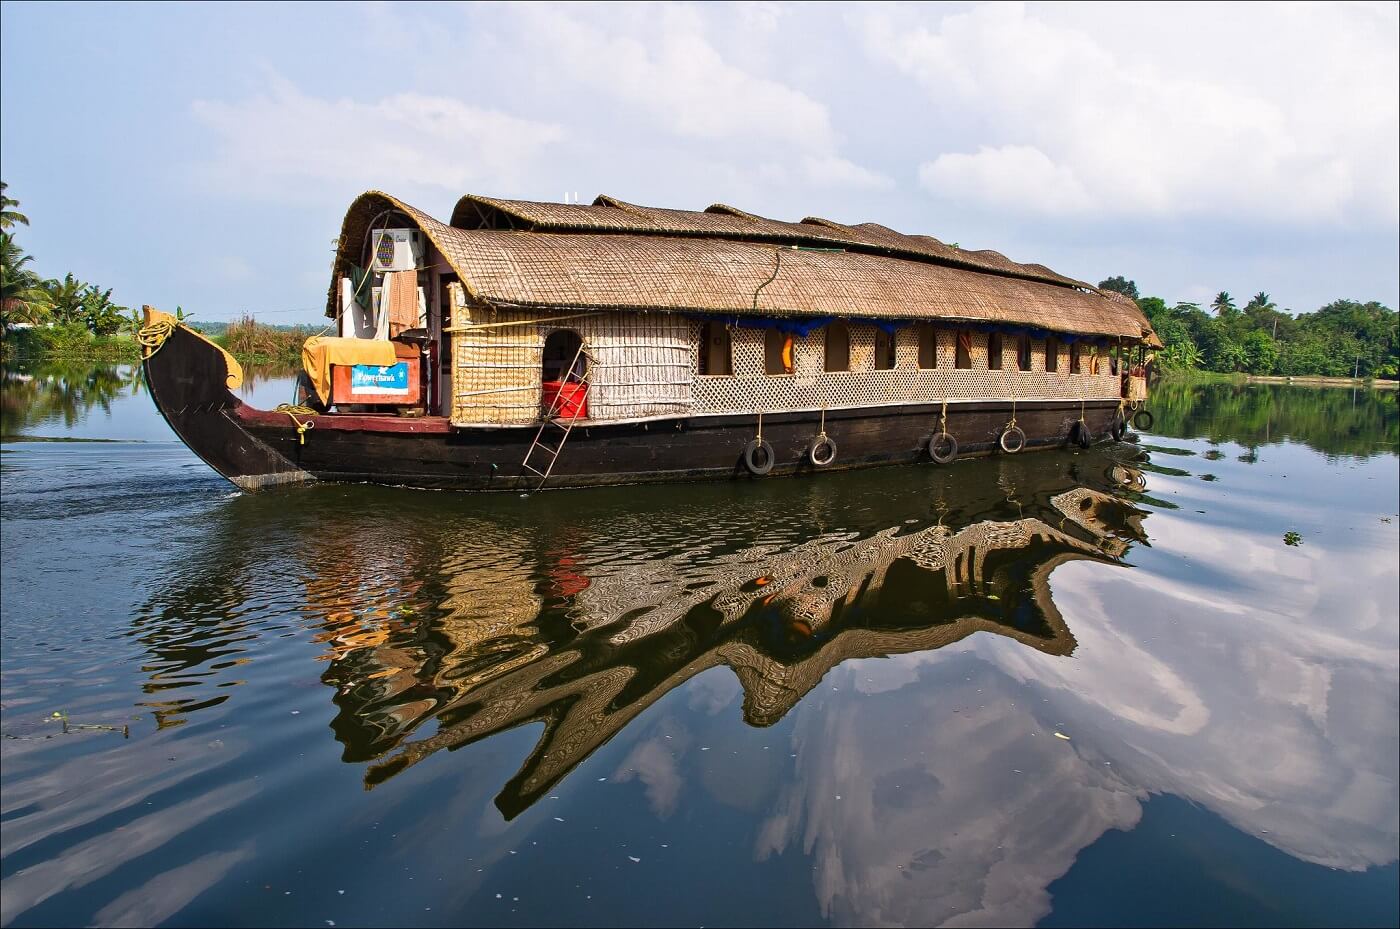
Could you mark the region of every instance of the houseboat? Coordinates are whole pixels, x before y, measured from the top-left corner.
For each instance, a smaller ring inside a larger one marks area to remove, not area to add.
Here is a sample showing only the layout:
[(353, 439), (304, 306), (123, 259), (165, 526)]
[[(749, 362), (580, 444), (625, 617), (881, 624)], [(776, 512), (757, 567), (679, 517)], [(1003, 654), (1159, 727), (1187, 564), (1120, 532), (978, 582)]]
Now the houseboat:
[(151, 396), (173, 429), (205, 462), (244, 490), (315, 481), (364, 481), (421, 487), (516, 491), (608, 484), (762, 477), (1043, 449), (1120, 437), (1146, 397), (1145, 352), (1160, 344), (1141, 310), (1126, 297), (990, 251), (974, 251), (871, 223), (848, 225), (817, 217), (782, 223), (717, 203), (700, 212), (639, 206), (602, 195), (588, 206), (463, 196), (446, 225), (392, 196), (372, 190), (356, 199), (344, 217), (325, 311), (336, 334), (307, 340), (298, 401), (269, 411), (253, 408), (235, 395), (244, 375), (236, 359), (195, 330), (148, 306), (141, 335)]

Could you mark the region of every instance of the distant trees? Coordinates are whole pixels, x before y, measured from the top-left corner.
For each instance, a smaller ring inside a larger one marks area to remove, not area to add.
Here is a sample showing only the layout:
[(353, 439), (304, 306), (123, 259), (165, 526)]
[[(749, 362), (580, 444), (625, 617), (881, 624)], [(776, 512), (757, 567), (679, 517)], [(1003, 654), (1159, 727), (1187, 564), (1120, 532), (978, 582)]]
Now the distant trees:
[(1118, 275), (1102, 281), (1097, 286), (1101, 289), (1110, 290), (1124, 295), (1136, 300), (1140, 295), (1134, 282)]
[[(1277, 308), (1268, 292), (1258, 292), (1240, 309), (1229, 293), (1221, 291), (1212, 301), (1209, 313), (1190, 301), (1169, 305), (1159, 297), (1135, 297), (1164, 344), (1161, 359), (1165, 366), (1178, 369), (1196, 368), (1223, 373), (1348, 376), (1395, 378), (1400, 375), (1400, 315), (1377, 302), (1335, 301), (1312, 313), (1296, 314)], [(1134, 282), (1117, 276), (1100, 283), (1099, 287), (1131, 295), (1138, 291)]]
[(116, 305), (110, 300), (111, 289), (103, 291), (96, 285), (82, 282), (69, 272), (62, 281), (54, 280), (48, 281), (43, 285), (48, 301), (49, 317), (57, 325), (81, 325), (96, 335), (102, 336), (114, 334), (126, 323), (125, 308)]
[(96, 336), (109, 336), (119, 331), (126, 323), (128, 310), (110, 300), (112, 291), (81, 280), (69, 273), (61, 280), (44, 280), (28, 266), (34, 258), (24, 252), (10, 230), (17, 225), (29, 226), (30, 218), (17, 210), (21, 203), (5, 194), (8, 184), (0, 182), (0, 330), (16, 323), (57, 326), (84, 330)]

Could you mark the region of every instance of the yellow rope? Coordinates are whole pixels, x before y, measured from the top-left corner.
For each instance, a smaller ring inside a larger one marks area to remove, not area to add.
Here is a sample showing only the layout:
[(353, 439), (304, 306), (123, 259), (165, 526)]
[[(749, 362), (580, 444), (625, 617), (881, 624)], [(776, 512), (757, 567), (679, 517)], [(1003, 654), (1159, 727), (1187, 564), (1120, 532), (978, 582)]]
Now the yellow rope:
[(296, 405), (283, 403), (276, 407), (274, 411), (288, 415), (291, 421), (295, 426), (298, 434), (299, 444), (305, 444), (305, 433), (314, 427), (314, 419), (308, 419), (304, 421), (298, 421), (297, 415), (314, 417), (318, 411), (300, 404)]
[(170, 319), (159, 319), (152, 323), (141, 327), (137, 332), (136, 339), (142, 350), (143, 360), (151, 358), (161, 347), (176, 327), (176, 323)]
[(1012, 412), (1011, 417), (1006, 427), (1006, 431), (1016, 428), (1016, 400), (1013, 396), (1012, 405)]
[(942, 402), (939, 424), (939, 431), (944, 434), (947, 435), (946, 426), (947, 401), (945, 397)]

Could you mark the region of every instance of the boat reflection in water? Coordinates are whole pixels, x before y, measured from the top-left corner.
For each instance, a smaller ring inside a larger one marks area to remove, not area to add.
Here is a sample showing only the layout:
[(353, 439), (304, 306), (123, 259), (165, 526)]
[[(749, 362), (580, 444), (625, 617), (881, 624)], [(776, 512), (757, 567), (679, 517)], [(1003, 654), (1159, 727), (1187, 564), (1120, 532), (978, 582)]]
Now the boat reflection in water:
[[(441, 541), (445, 558), (433, 569), (418, 564), (411, 544), (366, 562), (356, 531), (320, 532), (309, 564), (322, 566), (306, 583), (306, 613), (317, 623), (329, 665), (321, 680), (337, 689), (335, 729), (349, 762), (371, 761), (364, 779), (371, 788), (442, 749), (455, 749), (523, 725), (543, 722), (544, 734), (495, 802), (506, 819), (514, 818), (663, 695), (708, 669), (726, 665), (743, 685), (743, 717), (752, 726), (769, 726), (783, 717), (833, 668), (846, 660), (936, 650), (980, 631), (1011, 638), (1048, 655), (1069, 656), (1076, 642), (1052, 600), (1048, 578), (1058, 565), (1077, 558), (1120, 564), (1132, 542), (1144, 542), (1141, 511), (1127, 500), (1144, 486), (1140, 472), (1106, 455), (1092, 457), (1094, 481), (1080, 481), (1074, 464), (1004, 462), (976, 487), (935, 475), (912, 495), (876, 493), (848, 501), (821, 496), (803, 501), (787, 494), (763, 501), (729, 493), (730, 512), (707, 505), (641, 511), (574, 514), (524, 528), (474, 517), (465, 532), (445, 533), (416, 548), (419, 555)], [(876, 500), (893, 509), (921, 499), (924, 519), (907, 518), (885, 528), (822, 527), (808, 521), (814, 512), (879, 519)], [(734, 525), (744, 543), (693, 544), (694, 522), (701, 515), (711, 526)], [(414, 740), (413, 732), (432, 718), (434, 733)], [(647, 537), (627, 536), (645, 524)]]

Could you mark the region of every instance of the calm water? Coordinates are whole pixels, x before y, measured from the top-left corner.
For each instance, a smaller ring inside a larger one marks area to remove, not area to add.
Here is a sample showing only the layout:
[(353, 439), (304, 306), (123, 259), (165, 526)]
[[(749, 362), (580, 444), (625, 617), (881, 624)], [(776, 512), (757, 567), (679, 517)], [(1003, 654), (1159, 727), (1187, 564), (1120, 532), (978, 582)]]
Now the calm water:
[[(0, 802), (0, 919), (5, 925), (782, 925), (807, 924), (1396, 925), (1398, 852), (1397, 413), (1394, 395), (1286, 388), (1168, 385), (1156, 395), (1157, 429), (1136, 445), (765, 482), (478, 496), (341, 485), (242, 496), (175, 442), (126, 371), (35, 371), (5, 380), (3, 433), (144, 441), (5, 444), (0, 455), (3, 558), (3, 798)], [(272, 378), (251, 388), (260, 406), (286, 400), (291, 382)]]

